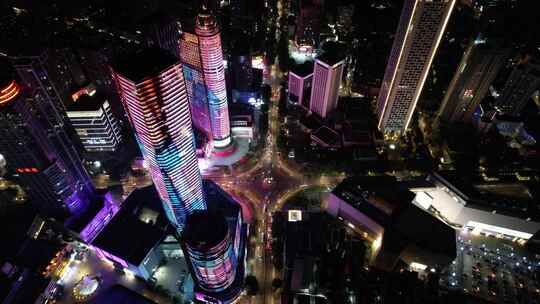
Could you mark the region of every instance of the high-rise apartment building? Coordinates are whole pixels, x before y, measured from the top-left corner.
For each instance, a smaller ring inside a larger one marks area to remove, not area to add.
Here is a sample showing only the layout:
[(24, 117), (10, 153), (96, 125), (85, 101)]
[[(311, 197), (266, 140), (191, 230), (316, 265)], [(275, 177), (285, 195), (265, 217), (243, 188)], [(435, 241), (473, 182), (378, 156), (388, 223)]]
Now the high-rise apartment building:
[(194, 118), (195, 125), (204, 132), (210, 132), (209, 136), (212, 140), (213, 146), (216, 152), (225, 151), (231, 146), (231, 139), (224, 66), (219, 27), (214, 17), (203, 7), (195, 22), (195, 34), (184, 32), (180, 44), (180, 57), (185, 69), (185, 75), (188, 93)]
[(521, 64), (514, 68), (505, 84), (505, 85), (500, 95), (497, 99), (495, 105), (501, 113), (509, 114), (515, 116), (519, 116), (534, 92), (540, 88), (540, 64), (532, 62), (526, 62), (528, 63)]
[(309, 110), (323, 118), (326, 118), (328, 114), (336, 108), (339, 95), (339, 92), (345, 64), (344, 58), (338, 57), (332, 54), (324, 54), (315, 60), (312, 80)]
[(305, 64), (297, 67), (293, 67), (289, 72), (288, 89), (288, 96), (290, 102), (298, 104), (307, 109), (309, 109), (311, 91), (313, 75), (313, 64)]
[(500, 69), (504, 64), (510, 50), (501, 46), (498, 42), (483, 38), (480, 34), (475, 40), (471, 41), (463, 56), (456, 72), (449, 86), (438, 113), (439, 118), (448, 122), (455, 122), (460, 121), (470, 123), (473, 115), (473, 114), (488, 91), (490, 86)]
[(67, 115), (79, 138), (84, 147), (87, 152), (112, 152), (116, 151), (122, 141), (121, 128), (119, 123), (112, 113), (111, 107), (108, 101), (102, 97), (98, 95), (91, 96), (86, 94), (83, 94), (67, 108)]
[(202, 186), (202, 180), (197, 161), (193, 131), (188, 99), (181, 65), (173, 55), (161, 49), (152, 48), (141, 50), (133, 54), (119, 58), (111, 67), (113, 77), (130, 123), (133, 128), (143, 156), (148, 166), (155, 186), (158, 191), (170, 221), (181, 229), (185, 223), (186, 217), (196, 210), (206, 209), (206, 201)]
[(23, 90), (15, 78), (9, 65), (2, 63), (0, 70), (3, 74), (0, 78), (0, 153), (5, 157), (8, 171), (18, 178), (32, 201), (44, 212), (57, 214), (66, 209), (73, 215), (77, 215), (83, 212), (94, 197), (94, 189), (78, 155), (71, 141), (60, 125), (55, 125), (56, 121), (54, 117), (48, 117), (45, 105), (51, 102), (46, 94), (39, 89), (31, 89)]
[(72, 70), (74, 66), (72, 63), (72, 54), (66, 49), (43, 49), (38, 48), (22, 55), (8, 56), (21, 81), (21, 85), (27, 86), (33, 89), (41, 89), (43, 93), (48, 95), (48, 99), (52, 101), (52, 105), (54, 105), (54, 109), (49, 109), (56, 111), (65, 118), (66, 105), (70, 99), (73, 87), (78, 85), (79, 78), (84, 76), (79, 73), (75, 73), (79, 76), (74, 76)]
[(387, 134), (392, 133), (397, 135), (402, 134), (407, 130), (417, 103), (421, 93), (432, 62), (455, 4), (455, 0), (405, 0), (398, 27), (378, 98), (377, 105), (378, 126), (381, 131)]

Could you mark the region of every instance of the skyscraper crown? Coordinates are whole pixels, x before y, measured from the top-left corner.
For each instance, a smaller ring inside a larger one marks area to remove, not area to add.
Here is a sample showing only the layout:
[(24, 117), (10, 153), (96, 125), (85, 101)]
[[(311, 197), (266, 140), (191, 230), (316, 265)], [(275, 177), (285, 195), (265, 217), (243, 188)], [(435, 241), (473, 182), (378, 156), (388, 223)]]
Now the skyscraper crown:
[(196, 19), (196, 27), (202, 29), (209, 30), (215, 28), (217, 25), (216, 21), (214, 17), (204, 4), (203, 5)]

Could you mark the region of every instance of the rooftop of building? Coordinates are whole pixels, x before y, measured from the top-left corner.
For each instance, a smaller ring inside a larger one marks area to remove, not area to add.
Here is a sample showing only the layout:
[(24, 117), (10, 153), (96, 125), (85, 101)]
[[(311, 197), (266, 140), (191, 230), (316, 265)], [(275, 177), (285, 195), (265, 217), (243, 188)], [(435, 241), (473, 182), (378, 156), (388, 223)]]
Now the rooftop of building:
[(333, 194), (357, 209), (369, 215), (374, 220), (384, 226), (390, 222), (390, 218), (395, 216), (397, 213), (410, 207), (415, 195), (404, 186), (397, 182), (396, 178), (389, 176), (382, 176), (368, 177), (357, 176), (344, 179), (332, 192)]
[[(455, 230), (441, 221), (412, 203), (415, 197), (414, 193), (408, 190), (408, 185), (399, 182), (392, 176), (383, 176), (369, 177), (359, 176), (345, 179), (341, 184), (336, 187), (332, 193), (384, 228), (381, 250), (391, 255), (383, 254), (383, 258), (377, 261), (378, 266), (381, 261), (380, 267), (391, 267), (396, 260), (391, 259), (387, 260), (384, 256), (392, 256), (399, 257), (404, 250), (409, 250), (434, 253), (438, 256), (451, 258), (455, 257), (456, 251)], [(420, 257), (431, 260), (433, 256), (429, 256)]]
[(184, 230), (182, 234), (182, 239), (192, 248), (203, 252), (212, 248), (219, 244), (227, 237), (228, 231), (227, 223), (224, 217), (218, 214), (206, 211), (196, 211), (187, 218)]
[(178, 60), (171, 54), (165, 50), (157, 48), (145, 48), (123, 55), (116, 58), (111, 65), (114, 71), (133, 81), (140, 81), (147, 77), (156, 76), (161, 72), (173, 65), (178, 63)]
[(401, 240), (405, 239), (409, 242), (415, 243), (419, 248), (427, 249), (431, 252), (436, 252), (445, 254), (451, 256), (455, 256), (456, 252), (456, 233), (454, 229), (420, 208), (413, 205), (409, 209), (398, 216), (393, 225), (393, 231), (397, 234), (397, 238)]
[(309, 74), (313, 74), (314, 63), (311, 61), (307, 61), (302, 64), (297, 64), (290, 68), (290, 71), (296, 75), (301, 77), (305, 77), (311, 75)]
[(87, 94), (83, 94), (75, 101), (68, 105), (67, 110), (68, 112), (85, 111), (96, 111), (100, 109), (103, 105), (106, 100), (104, 95), (100, 94), (96, 94), (92, 96)]
[(169, 227), (167, 218), (158, 194), (154, 186), (147, 187), (134, 190), (122, 205), (121, 209), (109, 223), (100, 233), (93, 242), (93, 245), (134, 265), (139, 265), (147, 255), (149, 251), (165, 238)]
[(341, 138), (340, 134), (330, 128), (326, 126), (323, 126), (311, 133), (312, 137), (317, 139), (323, 143), (329, 146), (339, 146), (341, 143)]
[(346, 56), (346, 46), (341, 43), (331, 41), (324, 43), (322, 48), (323, 50), (322, 54), (318, 57), (316, 59), (323, 62), (328, 65), (332, 66), (344, 60)]
[(325, 229), (328, 225), (329, 218), (327, 214), (322, 212), (312, 212), (302, 211), (302, 221), (290, 222), (287, 221), (288, 213), (284, 212), (279, 213), (280, 220), (287, 224), (283, 233), (286, 237), (285, 252), (287, 262), (293, 262), (297, 257), (306, 256), (318, 256), (325, 250), (324, 241), (321, 236), (325, 233)]
[(94, 297), (93, 297), (85, 303), (94, 304), (108, 303), (123, 304), (154, 304), (155, 302), (134, 291), (123, 286), (118, 284), (117, 284), (110, 287), (105, 290), (101, 291)]
[(82, 213), (75, 216), (70, 217), (65, 220), (65, 225), (74, 231), (81, 232), (94, 218), (99, 212), (102, 208), (104, 204), (103, 199), (96, 199), (91, 202), (87, 208)]
[(500, 214), (526, 219), (529, 218), (536, 221), (540, 221), (540, 211), (538, 201), (540, 193), (538, 191), (538, 184), (531, 182), (523, 182), (512, 180), (507, 180), (502, 176), (493, 181), (486, 181), (480, 176), (465, 176), (449, 171), (440, 171), (435, 174), (435, 177), (459, 196), (467, 203), (467, 206), (478, 209), (490, 212), (494, 210)]
[(217, 27), (217, 23), (215, 18), (211, 11), (203, 4), (202, 8), (200, 9), (199, 13), (196, 18), (196, 24), (197, 28), (204, 29), (206, 30), (211, 29)]

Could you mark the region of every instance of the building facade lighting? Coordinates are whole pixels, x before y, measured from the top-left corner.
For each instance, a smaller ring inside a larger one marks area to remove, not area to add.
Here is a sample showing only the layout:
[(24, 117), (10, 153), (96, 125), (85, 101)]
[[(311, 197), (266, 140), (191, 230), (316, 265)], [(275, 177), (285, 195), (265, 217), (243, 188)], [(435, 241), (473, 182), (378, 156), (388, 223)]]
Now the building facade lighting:
[(197, 128), (208, 134), (212, 140), (214, 148), (221, 149), (231, 146), (231, 136), (225, 78), (225, 68), (221, 44), (220, 31), (217, 23), (208, 10), (203, 9), (196, 19), (195, 34), (184, 32), (180, 42), (180, 57), (183, 64), (189, 99)]
[(420, 0), (406, 0), (404, 5), (380, 92), (377, 103), (378, 128), (383, 132), (388, 133), (403, 134), (407, 129), (421, 93), (432, 62), (454, 6), (456, 0), (436, 0), (432, 1)]
[[(202, 185), (202, 180), (198, 165), (188, 99), (181, 65), (175, 58), (157, 49), (146, 49), (119, 63), (111, 69), (120, 96), (130, 122), (135, 132), (136, 138), (153, 181), (163, 203), (169, 219), (177, 228), (181, 229), (187, 216), (196, 210), (206, 209), (206, 203)], [(147, 71), (133, 73), (131, 66), (144, 62), (151, 62)]]

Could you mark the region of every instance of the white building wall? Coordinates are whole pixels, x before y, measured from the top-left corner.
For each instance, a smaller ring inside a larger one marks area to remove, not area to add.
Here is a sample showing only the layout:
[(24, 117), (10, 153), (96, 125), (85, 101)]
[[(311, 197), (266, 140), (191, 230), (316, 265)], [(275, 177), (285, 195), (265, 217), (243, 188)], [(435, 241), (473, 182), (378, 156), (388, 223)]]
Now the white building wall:
[(356, 226), (362, 226), (370, 230), (370, 232), (374, 234), (376, 238), (382, 236), (384, 228), (376, 222), (370, 219), (370, 218), (359, 211), (354, 207), (350, 205), (332, 193), (331, 193), (327, 201), (326, 210), (329, 214), (335, 217), (340, 217)]
[(426, 204), (417, 202), (420, 200), (425, 200), (425, 198), (418, 198), (425, 193), (433, 199), (429, 205), (439, 211), (442, 216), (452, 223), (460, 225), (464, 227), (469, 226), (480, 226), (489, 225), (494, 227), (490, 229), (497, 229), (501, 233), (527, 239), (527, 235), (532, 235), (540, 230), (540, 223), (520, 218), (478, 209), (467, 206), (465, 202), (450, 191), (446, 191), (438, 187), (420, 189), (420, 191), (411, 188), (411, 191), (416, 192), (417, 196), (414, 203), (426, 210)]

